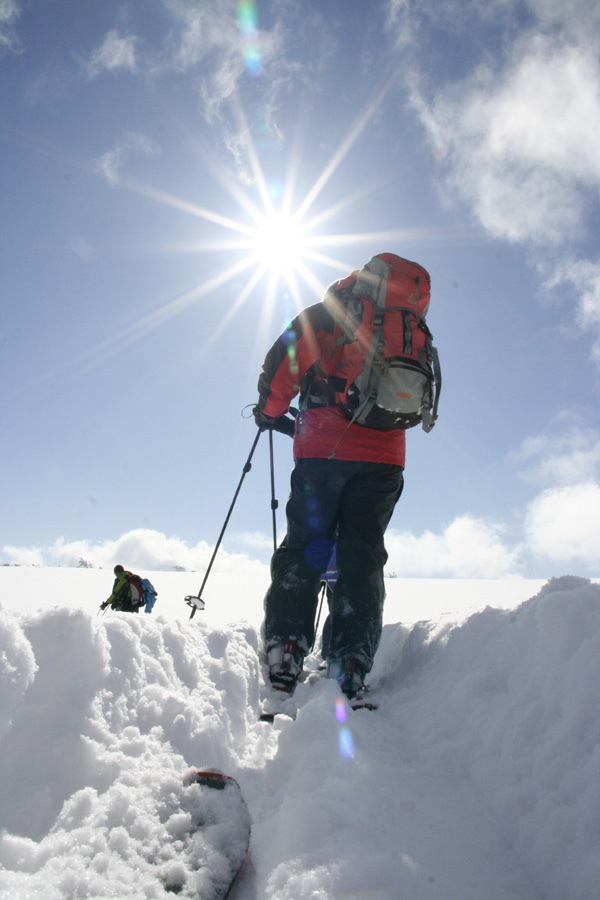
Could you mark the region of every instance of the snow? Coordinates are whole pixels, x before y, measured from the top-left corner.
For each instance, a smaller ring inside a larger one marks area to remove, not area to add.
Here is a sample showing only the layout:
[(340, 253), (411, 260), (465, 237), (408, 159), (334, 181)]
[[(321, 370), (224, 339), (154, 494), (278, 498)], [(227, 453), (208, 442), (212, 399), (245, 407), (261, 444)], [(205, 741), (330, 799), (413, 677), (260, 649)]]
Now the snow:
[[(249, 854), (230, 900), (589, 900), (598, 895), (600, 864), (600, 584), (570, 575), (544, 582), (422, 581), (387, 579), (386, 624), (370, 680), (379, 710), (347, 711), (333, 683), (311, 674), (272, 725), (257, 721), (267, 691), (257, 653), (266, 573), (214, 573), (204, 595), (208, 606), (191, 621), (182, 597), (197, 590), (199, 574), (146, 572), (160, 593), (153, 615), (96, 614), (113, 585), (110, 571), (3, 567), (0, 572), (0, 893), (2, 900), (93, 898), (160, 898), (174, 895), (161, 886), (186, 883), (184, 896), (210, 896), (210, 883), (222, 877), (224, 845), (243, 838), (235, 806), (203, 811), (208, 830), (199, 834), (192, 853), (176, 855), (196, 806), (213, 802), (199, 795), (191, 806), (181, 786), (192, 768), (217, 768), (237, 779), (253, 821)], [(200, 873), (192, 872), (192, 854), (206, 861)]]

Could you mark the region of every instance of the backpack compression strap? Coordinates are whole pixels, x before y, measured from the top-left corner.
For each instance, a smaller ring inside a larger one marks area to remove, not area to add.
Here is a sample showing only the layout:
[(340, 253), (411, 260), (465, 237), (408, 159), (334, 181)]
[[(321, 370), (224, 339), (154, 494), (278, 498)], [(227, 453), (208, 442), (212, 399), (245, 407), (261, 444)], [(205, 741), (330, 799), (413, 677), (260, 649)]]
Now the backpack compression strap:
[(428, 352), (430, 356), (433, 370), (435, 391), (432, 408), (422, 408), (422, 428), (427, 433), (431, 431), (434, 426), (438, 416), (437, 412), (442, 381), (441, 370), (437, 348), (429, 341)]

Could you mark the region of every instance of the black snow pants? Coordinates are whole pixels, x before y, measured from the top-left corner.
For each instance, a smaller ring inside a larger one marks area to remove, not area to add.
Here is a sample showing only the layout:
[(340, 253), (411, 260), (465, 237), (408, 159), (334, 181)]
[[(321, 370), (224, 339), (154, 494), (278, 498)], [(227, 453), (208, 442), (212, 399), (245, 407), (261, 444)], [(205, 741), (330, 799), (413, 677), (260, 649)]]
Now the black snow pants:
[(403, 487), (403, 469), (399, 466), (380, 463), (322, 459), (298, 459), (291, 477), (291, 493), (286, 506), (287, 533), (271, 560), (271, 584), (266, 596), (263, 638), (266, 650), (294, 636), (305, 655), (314, 642), (314, 624), (321, 576), (327, 567), (335, 540), (337, 544), (337, 580), (333, 593), (330, 610), (332, 630), (328, 658), (342, 662), (346, 657), (353, 656), (365, 673), (370, 671), (381, 634), (385, 592), (383, 571), (387, 558), (384, 542), (384, 534)]

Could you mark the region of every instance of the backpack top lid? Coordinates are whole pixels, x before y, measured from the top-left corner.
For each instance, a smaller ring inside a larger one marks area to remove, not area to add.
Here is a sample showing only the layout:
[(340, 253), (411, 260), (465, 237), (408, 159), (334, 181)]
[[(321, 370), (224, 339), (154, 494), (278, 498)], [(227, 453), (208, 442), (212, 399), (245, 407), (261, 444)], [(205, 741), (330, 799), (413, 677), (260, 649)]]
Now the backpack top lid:
[(325, 291), (323, 298), (323, 301), (330, 301), (334, 295), (348, 290), (352, 290), (356, 282), (359, 271), (358, 269), (353, 271), (347, 276), (337, 280), (330, 284)]
[[(381, 253), (371, 258), (356, 275), (352, 293), (359, 297), (368, 297), (378, 309), (397, 307), (407, 308), (423, 317), (427, 315), (431, 289), (429, 272), (419, 264), (390, 253)], [(344, 281), (349, 281), (352, 276), (348, 276)]]

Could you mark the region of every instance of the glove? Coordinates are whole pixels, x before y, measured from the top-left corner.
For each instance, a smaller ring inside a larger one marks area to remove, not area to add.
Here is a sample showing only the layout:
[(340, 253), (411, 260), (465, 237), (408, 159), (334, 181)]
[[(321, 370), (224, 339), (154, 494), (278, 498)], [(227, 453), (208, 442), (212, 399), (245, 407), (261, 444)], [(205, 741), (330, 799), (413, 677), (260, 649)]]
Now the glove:
[(254, 406), (253, 411), (255, 422), (261, 431), (271, 429), (287, 435), (293, 438), (295, 431), (295, 420), (285, 415), (274, 418), (266, 415), (260, 410), (258, 406)]
[(262, 431), (266, 430), (273, 427), (274, 420), (272, 417), (266, 416), (257, 405), (252, 410), (257, 427)]
[(100, 608), (101, 610), (105, 610), (109, 604), (109, 602), (108, 600), (100, 604)]
[(294, 439), (295, 434), (295, 420), (285, 415), (275, 419), (273, 429)]

